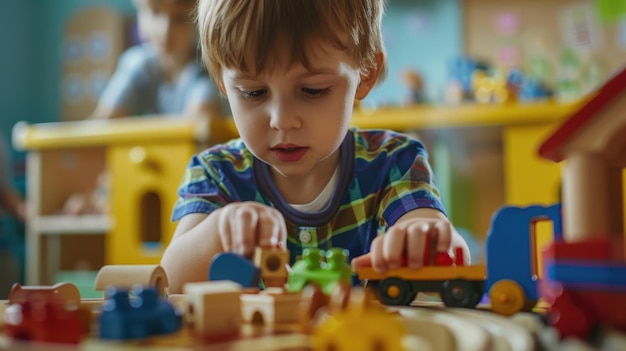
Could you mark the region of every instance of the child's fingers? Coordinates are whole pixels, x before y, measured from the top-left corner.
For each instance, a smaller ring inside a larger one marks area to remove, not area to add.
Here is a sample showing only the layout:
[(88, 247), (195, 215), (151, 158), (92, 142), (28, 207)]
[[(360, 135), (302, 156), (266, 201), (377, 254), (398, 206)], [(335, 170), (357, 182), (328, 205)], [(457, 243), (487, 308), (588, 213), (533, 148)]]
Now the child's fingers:
[(424, 254), (426, 243), (426, 235), (429, 235), (431, 225), (428, 223), (418, 222), (411, 225), (407, 228), (407, 244), (406, 248), (407, 264), (410, 268), (416, 269), (423, 266)]
[(371, 252), (366, 254), (365, 254), (352, 259), (351, 264), (354, 271), (356, 271), (361, 268), (364, 267), (371, 267), (372, 265), (372, 256)]
[(220, 213), (218, 224), (219, 235), (222, 246), (223, 251), (226, 252), (232, 251), (232, 246), (231, 229), (230, 225), (231, 223), (228, 218), (229, 211), (225, 209), (219, 209)]
[(253, 248), (255, 245), (255, 236), (259, 220), (259, 215), (256, 209), (248, 206), (239, 206), (235, 211), (234, 215), (231, 218), (231, 226), (234, 230), (232, 231), (233, 251), (238, 253), (238, 254), (246, 256), (252, 253)]
[(266, 209), (268, 210), (261, 211), (259, 215), (259, 221), (257, 227), (257, 244), (262, 247), (271, 247), (276, 246), (279, 241), (282, 237), (283, 228), (285, 227), (283, 219), (279, 212), (272, 209)]
[(437, 246), (436, 247), (438, 252), (448, 252), (450, 249), (452, 237), (452, 233), (453, 229), (451, 223), (447, 221), (438, 221), (434, 224), (437, 234), (436, 238), (437, 242)]
[(274, 218), (274, 222), (275, 224), (273, 228), (272, 235), (270, 239), (270, 245), (273, 247), (277, 247), (286, 248), (287, 234), (286, 224), (283, 215), (277, 210), (270, 212)]
[(371, 265), (374, 270), (378, 273), (383, 273), (387, 271), (388, 267), (385, 259), (383, 255), (383, 247), (384, 239), (383, 241), (384, 236), (379, 236), (373, 240), (370, 247), (371, 261)]
[(405, 246), (406, 242), (406, 229), (397, 227), (391, 227), (383, 237), (383, 256), (389, 269), (395, 269), (401, 266), (401, 261)]

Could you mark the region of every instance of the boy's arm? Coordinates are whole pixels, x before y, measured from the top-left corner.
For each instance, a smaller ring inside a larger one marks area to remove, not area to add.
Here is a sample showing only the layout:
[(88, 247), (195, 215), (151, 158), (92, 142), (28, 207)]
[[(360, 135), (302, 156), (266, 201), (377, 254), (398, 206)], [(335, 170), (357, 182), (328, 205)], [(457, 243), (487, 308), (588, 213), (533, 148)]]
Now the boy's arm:
[(169, 283), (169, 293), (182, 293), (183, 285), (188, 282), (204, 281), (208, 280), (208, 271), (212, 258), (217, 254), (223, 251), (219, 236), (218, 229), (217, 216), (214, 212), (210, 215), (196, 213), (187, 215), (180, 219), (172, 240), (165, 251), (161, 260), (161, 264), (167, 274)]

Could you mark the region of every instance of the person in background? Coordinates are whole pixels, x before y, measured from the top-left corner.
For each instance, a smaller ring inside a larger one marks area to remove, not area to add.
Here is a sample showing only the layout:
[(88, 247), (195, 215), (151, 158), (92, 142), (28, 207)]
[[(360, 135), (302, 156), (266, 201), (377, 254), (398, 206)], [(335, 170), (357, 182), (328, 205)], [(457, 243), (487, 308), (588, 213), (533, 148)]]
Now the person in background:
[(431, 237), (438, 251), (454, 254), (453, 248), (462, 247), (465, 262), (469, 264), (469, 251), (465, 242), (446, 217), (423, 143), (409, 136), (387, 130), (360, 130), (349, 126), (355, 100), (364, 99), (385, 72), (385, 56), (382, 37), (383, 0), (200, 0), (198, 4), (198, 23), (203, 59), (209, 71), (230, 104), (235, 124), (242, 138), (208, 148), (191, 159), (178, 192), (179, 198), (173, 213), (177, 228), (160, 262), (168, 276), (170, 293), (180, 293), (185, 282), (206, 281), (212, 258), (220, 252), (234, 252), (249, 257), (256, 246), (269, 247), (281, 246), (289, 249), (292, 264), (308, 246), (326, 250), (337, 246), (347, 249), (354, 268), (371, 265), (378, 273), (399, 267), (405, 257), (409, 267), (419, 268), (422, 264), (427, 235)]
[[(3, 215), (7, 215), (22, 223), (27, 219), (26, 203), (22, 195), (15, 187), (12, 183), (12, 165), (9, 146), (4, 137), (0, 133), (0, 209)], [(4, 219), (0, 219), (0, 299), (6, 299), (13, 284), (20, 281), (21, 272), (20, 265), (12, 249), (11, 241), (6, 230), (7, 227)]]
[(138, 31), (143, 43), (126, 50), (120, 57), (115, 71), (101, 95), (96, 109), (90, 119), (103, 119), (142, 115), (159, 115), (173, 117), (211, 118), (229, 113), (225, 101), (199, 61), (198, 52), (197, 31), (193, 21), (192, 13), (195, 7), (196, 0), (133, 0), (137, 10)]

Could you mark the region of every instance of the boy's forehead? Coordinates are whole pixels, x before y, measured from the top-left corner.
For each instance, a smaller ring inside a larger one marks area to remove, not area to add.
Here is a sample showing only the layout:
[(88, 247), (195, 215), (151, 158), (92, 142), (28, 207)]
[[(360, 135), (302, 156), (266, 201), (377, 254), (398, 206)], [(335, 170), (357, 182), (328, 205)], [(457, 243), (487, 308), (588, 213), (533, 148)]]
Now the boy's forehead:
[(244, 51), (244, 60), (240, 62), (242, 65), (230, 66), (245, 75), (254, 76), (276, 73), (285, 73), (288, 71), (295, 71), (305, 73), (327, 73), (336, 70), (337, 60), (348, 63), (354, 64), (353, 58), (349, 56), (346, 50), (338, 47), (328, 40), (321, 38), (310, 38), (303, 41), (301, 47), (296, 48), (286, 42), (284, 37), (280, 37), (269, 45), (265, 50), (259, 50), (257, 45), (249, 45)]

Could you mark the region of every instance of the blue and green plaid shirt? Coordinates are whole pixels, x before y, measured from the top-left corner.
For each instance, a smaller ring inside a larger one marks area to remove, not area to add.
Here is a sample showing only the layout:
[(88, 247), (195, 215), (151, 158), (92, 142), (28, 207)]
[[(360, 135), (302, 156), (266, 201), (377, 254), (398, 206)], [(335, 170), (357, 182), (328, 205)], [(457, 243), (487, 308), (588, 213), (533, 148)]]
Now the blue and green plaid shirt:
[(288, 246), (293, 264), (306, 247), (316, 247), (325, 250), (335, 247), (341, 247), (349, 250), (351, 259), (368, 252), (372, 241), (379, 233), (383, 233), (405, 213), (418, 208), (432, 208), (444, 211), (428, 160), (428, 154), (421, 142), (404, 134), (383, 130), (362, 130), (351, 128), (340, 147), (340, 171), (335, 190), (326, 208), (316, 213), (300, 212), (286, 203), (272, 181), (269, 166), (255, 158), (240, 138), (209, 148), (191, 159), (178, 192), (179, 198), (175, 206), (172, 217), (174, 221), (190, 213), (209, 213), (232, 202), (255, 201), (276, 208), (285, 216), (288, 233)]

